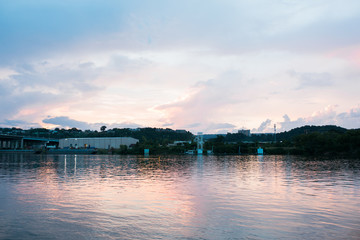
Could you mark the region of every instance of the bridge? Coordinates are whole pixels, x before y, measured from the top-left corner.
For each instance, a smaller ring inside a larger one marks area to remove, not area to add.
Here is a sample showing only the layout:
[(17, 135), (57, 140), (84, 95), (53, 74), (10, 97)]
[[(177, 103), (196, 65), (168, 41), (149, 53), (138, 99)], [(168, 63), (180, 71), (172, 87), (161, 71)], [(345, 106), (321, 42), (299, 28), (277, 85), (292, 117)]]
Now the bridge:
[(0, 150), (13, 149), (30, 149), (39, 148), (46, 145), (47, 146), (58, 146), (60, 140), (56, 139), (36, 138), (33, 137), (21, 136), (10, 135), (0, 134)]

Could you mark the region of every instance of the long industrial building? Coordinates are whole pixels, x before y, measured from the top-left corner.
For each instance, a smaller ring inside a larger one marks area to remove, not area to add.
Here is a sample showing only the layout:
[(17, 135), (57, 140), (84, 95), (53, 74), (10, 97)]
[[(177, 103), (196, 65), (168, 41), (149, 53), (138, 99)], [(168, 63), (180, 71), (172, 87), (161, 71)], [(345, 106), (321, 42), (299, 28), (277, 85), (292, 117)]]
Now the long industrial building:
[(133, 144), (135, 144), (140, 140), (130, 137), (104, 137), (102, 138), (72, 138), (60, 139), (59, 142), (59, 148), (97, 148), (101, 149), (120, 148), (121, 145), (125, 145), (128, 147)]

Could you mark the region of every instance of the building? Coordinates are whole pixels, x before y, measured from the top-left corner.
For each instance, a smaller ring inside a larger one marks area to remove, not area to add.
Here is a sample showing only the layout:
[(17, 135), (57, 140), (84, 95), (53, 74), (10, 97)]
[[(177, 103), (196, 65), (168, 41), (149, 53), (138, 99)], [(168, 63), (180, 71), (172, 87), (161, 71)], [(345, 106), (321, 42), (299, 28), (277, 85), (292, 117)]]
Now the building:
[(251, 135), (250, 130), (244, 129), (240, 130), (237, 131), (239, 132), (237, 133), (242, 134), (246, 136), (250, 136)]
[(129, 147), (134, 144), (135, 144), (140, 140), (130, 137), (103, 137), (99, 138), (72, 138), (60, 139), (59, 142), (59, 148), (98, 148), (103, 149), (118, 148), (122, 145)]
[(174, 141), (173, 143), (166, 145), (169, 146), (184, 146), (186, 144), (191, 144), (191, 141)]
[(18, 136), (12, 135), (0, 134), (0, 150), (15, 150), (33, 149), (40, 148), (44, 146), (48, 146), (57, 147), (59, 143), (59, 140), (57, 139), (40, 138), (30, 137)]

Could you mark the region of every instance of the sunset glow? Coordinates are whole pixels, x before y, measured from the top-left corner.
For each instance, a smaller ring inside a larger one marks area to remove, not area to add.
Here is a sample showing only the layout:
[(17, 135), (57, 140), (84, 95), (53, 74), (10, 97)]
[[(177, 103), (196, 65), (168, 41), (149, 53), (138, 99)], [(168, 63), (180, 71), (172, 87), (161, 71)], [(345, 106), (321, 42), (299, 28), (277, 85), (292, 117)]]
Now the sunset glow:
[(270, 132), (276, 123), (280, 132), (304, 125), (336, 125), (347, 128), (360, 128), (360, 53), (359, 46), (360, 2), (355, 0), (285, 1), (241, 0), (217, 1), (184, 1), (172, 2), (159, 0), (151, 1), (67, 1), (56, 2), (50, 1), (35, 0), (31, 1), (0, 1), (0, 56), (0, 127), (30, 127), (98, 129), (102, 125), (112, 127), (157, 127), (188, 130), (194, 132), (216, 133), (233, 132), (243, 128), (250, 129), (254, 132)]

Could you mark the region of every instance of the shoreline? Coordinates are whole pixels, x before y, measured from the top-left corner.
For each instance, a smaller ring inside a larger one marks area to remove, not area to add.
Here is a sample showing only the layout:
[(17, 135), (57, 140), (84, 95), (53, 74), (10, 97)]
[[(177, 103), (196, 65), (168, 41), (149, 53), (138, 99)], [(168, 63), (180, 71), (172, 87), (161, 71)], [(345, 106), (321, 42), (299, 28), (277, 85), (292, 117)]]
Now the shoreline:
[(312, 155), (306, 154), (277, 153), (264, 153), (263, 155), (259, 155), (255, 153), (246, 153), (242, 154), (232, 153), (219, 153), (196, 155), (198, 154), (173, 153), (155, 153), (147, 155), (146, 154), (130, 153), (120, 153), (106, 150), (102, 149), (55, 149), (57, 150), (52, 149), (47, 151), (35, 150), (27, 150), (1, 149), (0, 153), (15, 153), (13, 154), (24, 153), (42, 155), (46, 154), (47, 155), (58, 155), (56, 154), (63, 155), (107, 155), (130, 156), (142, 156), (146, 157), (159, 156), (216, 156), (293, 156), (308, 157), (323, 158), (332, 159), (347, 158), (356, 159), (360, 160), (360, 157), (352, 154), (335, 153), (316, 154)]

